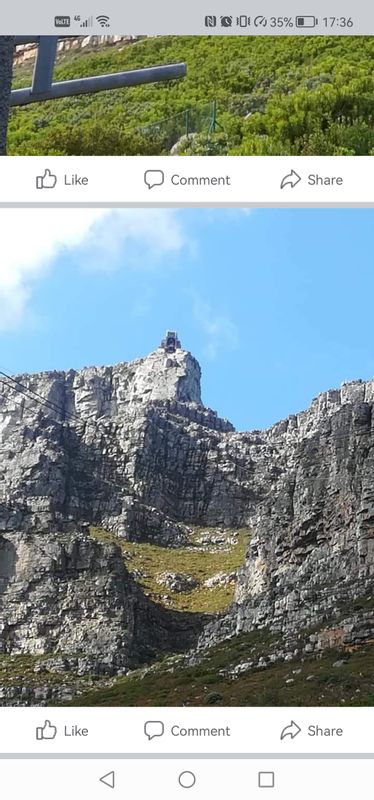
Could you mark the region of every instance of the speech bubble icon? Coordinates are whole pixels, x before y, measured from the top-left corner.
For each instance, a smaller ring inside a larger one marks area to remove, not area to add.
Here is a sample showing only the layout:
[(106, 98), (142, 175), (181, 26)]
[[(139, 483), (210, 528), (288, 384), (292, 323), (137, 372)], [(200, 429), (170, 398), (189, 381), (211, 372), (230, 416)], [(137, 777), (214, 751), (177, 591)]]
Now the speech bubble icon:
[(150, 190), (156, 186), (161, 186), (164, 182), (165, 178), (163, 170), (147, 170), (144, 174), (144, 181)]
[(148, 737), (149, 741), (156, 737), (160, 737), (164, 735), (164, 723), (161, 721), (147, 721), (144, 726), (144, 734)]

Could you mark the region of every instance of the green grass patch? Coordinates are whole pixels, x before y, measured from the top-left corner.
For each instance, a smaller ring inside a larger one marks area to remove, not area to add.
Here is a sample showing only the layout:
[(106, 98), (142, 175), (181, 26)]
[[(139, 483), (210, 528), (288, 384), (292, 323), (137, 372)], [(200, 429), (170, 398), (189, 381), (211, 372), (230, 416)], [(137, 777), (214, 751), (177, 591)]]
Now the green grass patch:
[[(364, 646), (348, 656), (336, 650), (327, 651), (320, 658), (308, 658), (280, 663), (261, 669), (253, 669), (234, 678), (228, 677), (225, 673), (236, 665), (270, 650), (274, 645), (273, 638), (267, 632), (254, 632), (224, 642), (210, 650), (197, 666), (185, 666), (182, 658), (167, 659), (148, 670), (140, 670), (115, 681), (111, 687), (89, 692), (80, 696), (72, 705), (97, 706), (178, 706), (189, 705), (204, 706), (209, 705), (232, 706), (350, 706), (374, 704), (374, 645)], [(332, 666), (340, 657), (348, 662), (339, 667)]]
[(69, 670), (62, 672), (49, 668), (49, 660), (56, 658), (56, 654), (49, 653), (41, 656), (37, 655), (0, 655), (0, 688), (3, 687), (14, 690), (16, 694), (21, 693), (22, 687), (32, 690), (40, 687), (58, 690), (62, 684), (72, 685), (73, 691), (80, 690), (86, 690), (96, 683), (103, 685), (109, 680), (98, 676), (89, 674), (80, 676)]
[[(93, 526), (90, 530), (92, 536), (104, 543), (114, 543), (121, 547), (127, 569), (133, 574), (145, 593), (155, 601), (175, 610), (195, 612), (213, 613), (223, 611), (234, 600), (235, 582), (231, 582), (226, 585), (209, 588), (201, 585), (208, 579), (221, 572), (229, 574), (237, 570), (244, 563), (249, 537), (249, 531), (242, 529), (238, 531), (227, 530), (222, 532), (227, 539), (227, 544), (217, 547), (213, 545), (205, 549), (199, 546), (199, 538), (204, 530), (210, 533), (208, 528), (191, 529), (189, 546), (181, 548), (167, 548), (147, 543), (132, 543), (118, 538), (113, 534)], [(186, 574), (199, 582), (199, 586), (188, 592), (175, 592), (158, 583), (158, 578), (163, 572)], [(236, 540), (234, 544), (228, 543), (234, 533)]]
[[(71, 51), (58, 60), (53, 79), (58, 81), (183, 61), (187, 66), (187, 76), (183, 80), (138, 86), (33, 104), (11, 110), (7, 151), (12, 155), (118, 155), (169, 154), (172, 145), (186, 133), (186, 111), (191, 131), (199, 135), (186, 142), (182, 153), (204, 154), (290, 155), (365, 155), (374, 153), (374, 41), (372, 37), (320, 36), (249, 37), (243, 36), (159, 36), (145, 39), (129, 46), (103, 46), (93, 51)], [(30, 85), (33, 64), (24, 64), (14, 69), (14, 88)], [(217, 109), (219, 126), (214, 134), (210, 133), (213, 101)], [(156, 123), (155, 129), (143, 128)]]
[[(38, 685), (42, 682), (41, 673), (36, 671), (35, 668), (43, 665), (43, 662), (52, 655), (45, 656), (23, 655), (2, 655), (0, 658), (0, 684), (8, 686), (18, 685), (21, 681), (29, 686)], [(61, 682), (61, 676), (51, 674), (51, 683), (57, 683)]]

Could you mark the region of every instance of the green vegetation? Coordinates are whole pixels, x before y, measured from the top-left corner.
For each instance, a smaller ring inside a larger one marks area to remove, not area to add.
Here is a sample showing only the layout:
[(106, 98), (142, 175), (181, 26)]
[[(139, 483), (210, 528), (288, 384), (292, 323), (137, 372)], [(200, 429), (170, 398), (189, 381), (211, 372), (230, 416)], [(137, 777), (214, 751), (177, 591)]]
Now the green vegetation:
[[(297, 636), (297, 656), (290, 661), (283, 659), (289, 645), (276, 634), (264, 629), (232, 637), (196, 654), (173, 655), (131, 672), (125, 677), (77, 674), (71, 656), (65, 658), (64, 654), (0, 656), (0, 696), (5, 704), (15, 698), (42, 700), (50, 705), (87, 706), (288, 706), (374, 706), (374, 641), (368, 641), (361, 646), (342, 646), (306, 656), (304, 647), (314, 629), (302, 630)], [(234, 582), (206, 587), (203, 582), (219, 573), (229, 574), (236, 571), (243, 562), (250, 532), (190, 527), (186, 544), (180, 548), (166, 548), (146, 543), (133, 543), (122, 540), (104, 529), (92, 527), (89, 533), (100, 542), (120, 547), (127, 567), (146, 594), (159, 603), (180, 611), (211, 612), (224, 610), (233, 598)], [(164, 572), (187, 575), (198, 581), (198, 586), (190, 591), (174, 591), (159, 584), (158, 577)], [(356, 600), (353, 607), (356, 611), (373, 609), (373, 597), (365, 596)], [(352, 613), (352, 603), (346, 609)]]
[[(64, 661), (63, 656), (50, 653), (42, 656), (34, 655), (0, 655), (0, 697), (3, 698), (2, 703), (6, 705), (4, 701), (4, 696), (18, 699), (26, 697), (34, 692), (40, 692), (40, 697), (48, 694), (52, 697), (66, 689), (66, 693), (69, 698), (78, 692), (87, 691), (97, 686), (104, 686), (108, 685), (108, 679), (95, 675), (80, 675), (67, 671), (60, 671), (54, 662), (60, 658)], [(2, 693), (4, 689), (6, 694)]]
[[(248, 531), (224, 531), (228, 543), (219, 547), (212, 545), (202, 548), (198, 543), (199, 536), (204, 529), (192, 529), (188, 546), (179, 549), (161, 547), (147, 543), (134, 543), (122, 540), (102, 529), (91, 528), (91, 534), (100, 541), (114, 543), (120, 546), (129, 572), (133, 573), (137, 581), (147, 595), (157, 602), (180, 611), (201, 612), (210, 613), (222, 611), (234, 600), (235, 581), (209, 588), (203, 585), (206, 580), (220, 573), (230, 574), (243, 565), (249, 536)], [(191, 576), (199, 585), (191, 591), (183, 592), (173, 591), (158, 582), (159, 576), (163, 573), (175, 573)], [(233, 534), (235, 540), (233, 544), (228, 542)]]
[[(183, 657), (169, 658), (147, 669), (137, 670), (126, 677), (114, 680), (110, 687), (95, 689), (77, 697), (71, 705), (96, 706), (204, 706), (208, 705), (237, 706), (339, 706), (374, 705), (374, 646), (369, 644), (349, 654), (338, 650), (327, 651), (320, 657), (279, 663), (263, 668), (253, 668), (233, 678), (228, 673), (237, 665), (260, 656), (274, 648), (274, 640), (267, 632), (254, 632), (225, 641), (206, 652), (201, 662), (195, 666), (186, 666)], [(339, 658), (344, 661), (340, 667), (332, 666)]]
[[(374, 644), (369, 643), (350, 652), (341, 649), (325, 651), (320, 657), (296, 659), (291, 662), (278, 662), (265, 668), (254, 667), (234, 676), (233, 669), (274, 651), (278, 645), (276, 638), (265, 630), (240, 635), (207, 650), (202, 656), (201, 662), (193, 666), (189, 665), (185, 656), (172, 656), (149, 667), (134, 671), (126, 677), (114, 678), (92, 675), (79, 676), (69, 669), (60, 671), (48, 662), (55, 662), (56, 656), (0, 656), (0, 693), (5, 687), (7, 695), (2, 694), (3, 704), (7, 705), (6, 697), (21, 698), (23, 692), (40, 692), (41, 697), (50, 696), (49, 705), (61, 704), (71, 706), (176, 706), (187, 705), (206, 706), (210, 705), (229, 706), (374, 706)], [(61, 690), (66, 699), (58, 699)]]
[[(55, 80), (63, 80), (125, 69), (183, 61), (187, 63), (188, 77), (180, 81), (141, 86), (79, 97), (50, 101), (12, 110), (9, 128), (8, 149), (9, 154), (39, 155), (43, 154), (80, 155), (168, 154), (175, 141), (181, 140), (177, 151), (182, 154), (313, 155), (359, 155), (374, 154), (374, 40), (370, 37), (181, 37), (171, 36), (144, 39), (132, 45), (102, 48), (98, 51), (70, 53), (60, 58), (55, 71)], [(15, 69), (14, 87), (30, 85), (32, 66), (24, 65)], [(209, 114), (203, 110), (213, 101), (217, 102), (218, 124), (215, 133), (209, 132)], [(187, 110), (198, 120), (190, 124), (197, 135), (182, 138), (185, 132), (185, 116)], [(143, 128), (166, 119), (170, 121), (156, 126)]]
[(374, 610), (374, 596), (367, 596), (359, 597), (354, 600), (349, 602), (345, 602), (338, 604), (339, 612), (339, 617), (337, 617), (337, 622), (342, 619), (349, 614)]
[[(41, 685), (40, 673), (43, 673), (43, 663), (52, 657), (49, 655), (44, 656), (20, 655), (16, 655), (12, 656), (6, 655), (0, 655), (0, 685), (9, 687), (16, 686), (21, 682), (31, 688), (31, 687)], [(58, 674), (54, 675), (51, 674), (50, 679), (51, 684), (61, 685), (61, 675)]]

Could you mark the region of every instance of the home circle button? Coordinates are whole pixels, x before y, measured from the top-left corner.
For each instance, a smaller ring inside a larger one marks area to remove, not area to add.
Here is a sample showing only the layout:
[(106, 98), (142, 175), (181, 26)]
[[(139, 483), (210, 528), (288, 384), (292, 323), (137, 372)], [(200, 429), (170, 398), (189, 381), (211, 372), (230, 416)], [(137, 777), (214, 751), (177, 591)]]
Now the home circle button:
[(181, 787), (186, 788), (191, 788), (195, 785), (196, 781), (196, 776), (190, 771), (183, 771), (179, 776), (178, 781)]

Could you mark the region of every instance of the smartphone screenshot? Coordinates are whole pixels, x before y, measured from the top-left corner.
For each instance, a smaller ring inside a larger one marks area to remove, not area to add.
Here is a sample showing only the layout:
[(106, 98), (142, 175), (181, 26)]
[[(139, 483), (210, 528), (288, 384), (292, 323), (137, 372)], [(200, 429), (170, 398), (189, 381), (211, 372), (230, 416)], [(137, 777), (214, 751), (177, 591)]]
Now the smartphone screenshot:
[(281, 800), (370, 797), (373, 771), (374, 641), (374, 349), (372, 341), (374, 170), (374, 12), (362, 2), (262, 3), (159, 4), (59, 6), (39, 2), (6, 8), (0, 13), (0, 695), (0, 755), (3, 790), (16, 800), (79, 797), (169, 800), (237, 797)]

